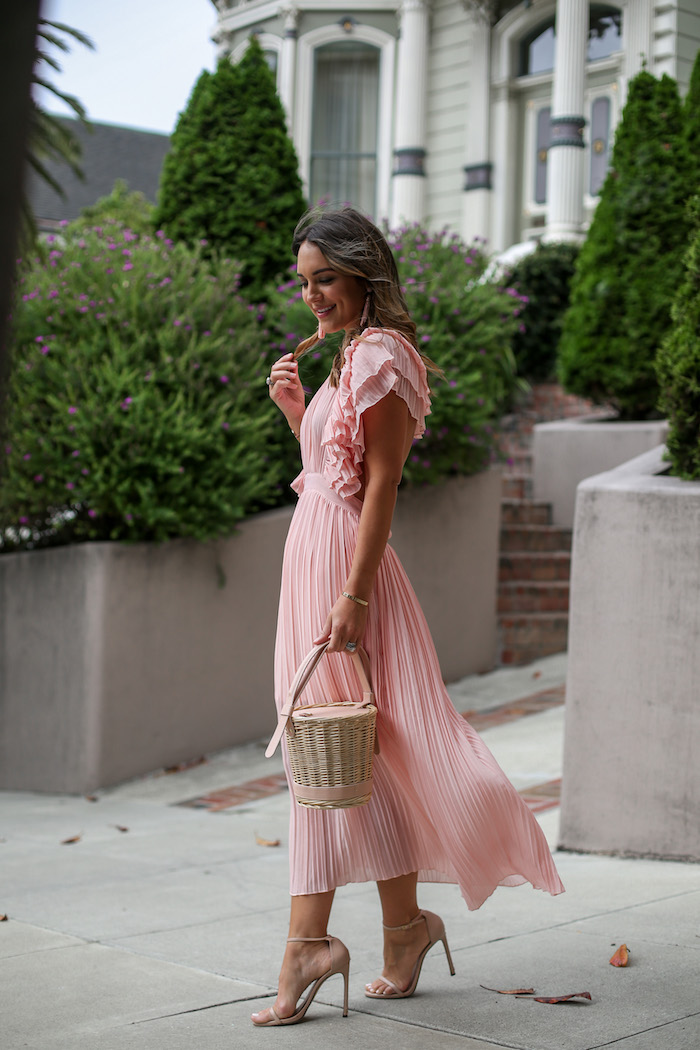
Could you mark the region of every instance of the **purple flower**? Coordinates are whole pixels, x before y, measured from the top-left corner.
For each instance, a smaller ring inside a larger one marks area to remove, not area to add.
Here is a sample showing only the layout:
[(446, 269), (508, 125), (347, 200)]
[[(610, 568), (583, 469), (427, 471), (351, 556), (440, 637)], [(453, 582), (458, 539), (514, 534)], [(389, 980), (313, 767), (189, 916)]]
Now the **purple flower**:
[(31, 453), (25, 453), (22, 458), (26, 461), (30, 460), (32, 457), (31, 458)]
[(76, 406), (71, 405), (68, 409), (69, 414), (72, 414), (70, 415), (76, 414), (78, 410)]
[(65, 486), (68, 490), (73, 490), (75, 486), (73, 482), (67, 482)]
[(131, 513), (127, 512), (124, 516), (125, 521), (130, 522), (133, 520), (133, 516)]
[(74, 457), (79, 457), (80, 455), (80, 450), (76, 449), (77, 450), (73, 450), (71, 454), (73, 458)]
[(205, 336), (209, 336), (211, 335), (211, 331), (207, 330), (202, 333), (204, 337)]
[(44, 476), (41, 474), (36, 474), (33, 479), (36, 483), (40, 483), (44, 481)]
[(19, 520), (20, 524), (27, 524), (29, 520), (28, 517), (24, 516), (20, 516)]
[(97, 515), (97, 511), (91, 508), (88, 511), (88, 516), (92, 518), (96, 517)]
[(90, 472), (88, 468), (82, 468), (81, 473), (86, 476), (89, 475)]
[(120, 406), (123, 411), (127, 410), (132, 402), (132, 398), (127, 396), (122, 402)]
[(229, 382), (229, 377), (226, 375), (222, 375), (219, 377), (221, 383), (225, 384)]
[(132, 269), (133, 269), (133, 264), (129, 262), (127, 262), (127, 263), (123, 265), (122, 270), (124, 271), (128, 271)]
[(222, 424), (222, 429), (227, 430), (228, 430), (230, 425), (228, 422), (224, 421)]
[(10, 455), (12, 451), (12, 446), (10, 445), (6, 445), (5, 448), (5, 454)]

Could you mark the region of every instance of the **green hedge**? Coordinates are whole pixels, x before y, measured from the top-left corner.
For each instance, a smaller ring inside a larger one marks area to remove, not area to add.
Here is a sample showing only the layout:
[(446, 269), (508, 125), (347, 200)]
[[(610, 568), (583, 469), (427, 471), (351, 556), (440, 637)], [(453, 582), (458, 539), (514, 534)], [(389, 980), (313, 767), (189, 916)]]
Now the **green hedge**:
[(555, 379), (557, 352), (564, 316), (569, 304), (571, 283), (579, 250), (578, 245), (567, 243), (538, 244), (535, 250), (517, 262), (510, 272), (509, 279), (526, 299), (520, 325), (514, 335), (512, 345), (519, 374), (532, 382), (547, 382)]
[(257, 312), (237, 292), (238, 268), (231, 260), (206, 261), (198, 251), (174, 244), (162, 235), (139, 237), (129, 231), (70, 233), (59, 239), (50, 238), (45, 255), (24, 268), (12, 321), (12, 368), (5, 414), (0, 510), (5, 549), (82, 540), (162, 540), (178, 536), (205, 539), (231, 532), (237, 521), (278, 499), (282, 477), (278, 450), (285, 430), (264, 389), (265, 364)]

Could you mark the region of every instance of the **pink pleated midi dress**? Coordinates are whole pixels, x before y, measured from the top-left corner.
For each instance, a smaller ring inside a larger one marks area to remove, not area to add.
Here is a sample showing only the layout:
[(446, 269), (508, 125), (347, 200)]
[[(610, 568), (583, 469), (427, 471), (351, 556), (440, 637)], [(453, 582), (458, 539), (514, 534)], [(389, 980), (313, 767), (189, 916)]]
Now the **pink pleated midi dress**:
[[(387, 544), (369, 606), (364, 645), (369, 652), (381, 750), (374, 760), (372, 801), (361, 807), (321, 811), (292, 803), (290, 822), (290, 890), (293, 895), (323, 892), (348, 883), (388, 879), (417, 870), (419, 881), (457, 883), (470, 910), (478, 908), (497, 886), (526, 883), (556, 895), (564, 890), (540, 827), (479, 736), (453, 706), (444, 687), (436, 652), (422, 610), (394, 550)], [(392, 391), (404, 399), (415, 422), (415, 437), (422, 435), (430, 405), (425, 366), (416, 350), (395, 331), (368, 329), (347, 348), (338, 388), (326, 381), (305, 409), (300, 436), (303, 470), (293, 485), (299, 496), (285, 546), (275, 654), (275, 698), (279, 712), (297, 668), (319, 634), (348, 577), (358, 534), (363, 450), (363, 412)], [(358, 697), (358, 683), (348, 654), (325, 654), (302, 696), (302, 705)], [(287, 750), (283, 743), (285, 767), (290, 778)]]

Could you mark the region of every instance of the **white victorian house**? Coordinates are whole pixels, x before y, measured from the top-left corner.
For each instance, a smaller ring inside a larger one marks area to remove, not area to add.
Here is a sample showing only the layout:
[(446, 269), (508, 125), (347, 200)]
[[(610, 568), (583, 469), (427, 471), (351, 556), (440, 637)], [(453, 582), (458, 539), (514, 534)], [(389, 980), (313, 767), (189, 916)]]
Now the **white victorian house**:
[(614, 4), (575, 0), (282, 0), (213, 0), (219, 16), (214, 36), (220, 55), (238, 59), (255, 33), (275, 71), (308, 198), (349, 201), (381, 220), (426, 222), (432, 230), (447, 226), (469, 240), (483, 236), (496, 251), (533, 238), (578, 239), (587, 227), (607, 168), (613, 136), (630, 78), (644, 66), (655, 75), (670, 74), (685, 92), (700, 41), (700, 0), (618, 0)]

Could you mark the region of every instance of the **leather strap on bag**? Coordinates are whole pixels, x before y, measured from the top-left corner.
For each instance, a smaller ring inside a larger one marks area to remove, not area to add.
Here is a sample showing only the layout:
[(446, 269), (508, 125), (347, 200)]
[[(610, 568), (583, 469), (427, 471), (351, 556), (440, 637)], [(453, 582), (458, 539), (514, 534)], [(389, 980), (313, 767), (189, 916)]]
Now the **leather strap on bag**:
[[(313, 674), (329, 643), (326, 641), (313, 648), (302, 661), (290, 686), (286, 700), (280, 712), (277, 727), (264, 754), (268, 758), (273, 755), (287, 726), (293, 724), (291, 719), (294, 707)], [(367, 706), (374, 703), (374, 696), (369, 678), (369, 658), (364, 648), (360, 647), (351, 654), (355, 669), (363, 689), (363, 701), (358, 707)]]

